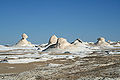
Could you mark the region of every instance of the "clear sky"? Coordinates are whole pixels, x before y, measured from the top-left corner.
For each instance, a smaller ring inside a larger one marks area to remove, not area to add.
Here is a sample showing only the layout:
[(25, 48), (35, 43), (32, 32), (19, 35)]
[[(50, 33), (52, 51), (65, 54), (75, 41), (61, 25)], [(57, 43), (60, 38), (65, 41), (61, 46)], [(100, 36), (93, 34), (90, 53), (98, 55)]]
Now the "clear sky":
[(48, 42), (49, 37), (53, 35), (54, 34), (60, 37), (66, 38), (70, 42), (76, 39), (77, 38), (79, 38), (84, 41), (93, 41), (95, 42), (98, 37), (104, 37), (108, 40), (113, 40), (117, 41), (120, 40), (120, 0), (0, 0), (0, 44), (15, 44), (20, 38), (21, 40), (21, 35), (22, 33), (26, 33), (29, 37), (29, 39), (27, 39), (33, 43), (39, 44)]

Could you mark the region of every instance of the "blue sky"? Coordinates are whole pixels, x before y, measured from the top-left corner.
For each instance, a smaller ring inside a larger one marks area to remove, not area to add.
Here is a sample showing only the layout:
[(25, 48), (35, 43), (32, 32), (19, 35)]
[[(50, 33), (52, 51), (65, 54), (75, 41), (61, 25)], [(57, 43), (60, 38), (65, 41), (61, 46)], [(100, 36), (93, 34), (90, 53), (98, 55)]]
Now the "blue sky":
[(54, 34), (58, 36), (58, 37), (62, 37), (67, 38), (67, 40), (71, 42), (77, 38), (79, 38), (84, 41), (93, 41), (95, 42), (98, 37), (104, 37), (108, 40), (113, 40), (117, 41), (120, 40), (120, 0), (0, 0), (0, 44), (14, 44), (21, 38), (20, 34), (24, 33), (28, 34), (29, 38), (28, 40), (32, 42), (33, 43), (39, 44), (48, 42), (49, 37), (53, 35)]

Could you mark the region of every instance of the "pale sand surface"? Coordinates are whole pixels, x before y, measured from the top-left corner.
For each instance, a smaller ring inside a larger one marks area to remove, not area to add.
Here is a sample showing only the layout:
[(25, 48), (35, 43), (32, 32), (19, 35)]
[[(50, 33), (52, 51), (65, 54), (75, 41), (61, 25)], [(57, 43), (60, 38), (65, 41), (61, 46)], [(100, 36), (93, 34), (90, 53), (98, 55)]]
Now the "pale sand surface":
[[(2, 80), (119, 80), (120, 78), (120, 55), (110, 55), (98, 54), (94, 53), (92, 54), (91, 54), (87, 57), (82, 58), (78, 57), (77, 57), (73, 59), (68, 59), (62, 58), (64, 59), (58, 59), (50, 60), (42, 62), (36, 62), (24, 64), (8, 64), (4, 63), (0, 64), (1, 70), (0, 68), (1, 75), (0, 73), (0, 80), (3, 76), (5, 78)], [(6, 70), (4, 67), (4, 66), (15, 67), (15, 70), (14, 68)], [(7, 73), (13, 73), (11, 74), (6, 74)], [(1, 74), (3, 73), (5, 73), (5, 74)], [(57, 64), (58, 66), (55, 65)], [(58, 65), (59, 64), (61, 65)]]
[[(4, 63), (0, 63), (0, 74), (5, 73), (18, 73), (26, 71), (31, 70), (36, 67), (36, 63), (32, 63), (20, 64), (12, 64)], [(40, 62), (39, 64), (41, 64)]]
[(58, 59), (50, 60), (42, 62), (33, 62), (29, 63), (15, 64), (1, 63), (0, 64), (0, 74), (9, 73), (21, 73), (22, 72), (31, 70), (39, 66), (46, 66), (44, 65), (52, 63), (57, 64), (63, 64), (67, 62), (71, 62), (71, 60), (67, 60), (63, 58), (64, 59)]

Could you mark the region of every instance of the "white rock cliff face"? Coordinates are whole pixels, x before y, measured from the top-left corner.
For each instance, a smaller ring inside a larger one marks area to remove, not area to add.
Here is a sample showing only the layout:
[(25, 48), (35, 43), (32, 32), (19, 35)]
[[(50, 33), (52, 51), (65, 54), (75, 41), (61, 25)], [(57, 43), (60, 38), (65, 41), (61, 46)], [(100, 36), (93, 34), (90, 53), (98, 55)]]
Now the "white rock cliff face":
[(72, 44), (76, 46), (86, 46), (80, 39), (76, 39), (75, 41), (70, 44)]
[(103, 37), (96, 39), (98, 40), (95, 44), (96, 46), (105, 47), (113, 47), (108, 43), (107, 43)]
[(65, 38), (58, 38), (57, 41), (57, 43), (49, 46), (48, 48), (43, 51), (56, 52), (63, 52), (61, 53), (68, 52), (73, 52), (73, 53), (77, 52), (86, 51), (91, 51), (87, 48), (85, 47), (87, 46), (82, 46), (81, 47), (82, 43), (77, 41), (74, 43), (78, 42), (76, 43), (80, 43), (80, 45), (79, 46), (73, 43), (74, 44), (69, 43)]
[(15, 46), (34, 46), (34, 45), (30, 43), (32, 42), (27, 41), (28, 36), (24, 33), (22, 34), (22, 38), (18, 43), (17, 42)]
[(59, 39), (54, 35), (50, 37), (48, 45), (56, 44), (57, 43), (57, 39)]
[(71, 46), (71, 44), (69, 42), (68, 43), (66, 39), (62, 38), (58, 38), (56, 45), (56, 48), (65, 49)]

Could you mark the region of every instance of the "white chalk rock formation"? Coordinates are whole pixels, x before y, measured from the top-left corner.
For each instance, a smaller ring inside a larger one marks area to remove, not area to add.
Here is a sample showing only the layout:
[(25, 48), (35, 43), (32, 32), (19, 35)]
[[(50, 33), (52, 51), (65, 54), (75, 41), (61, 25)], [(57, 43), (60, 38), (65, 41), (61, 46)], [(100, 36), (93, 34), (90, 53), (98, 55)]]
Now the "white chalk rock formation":
[(57, 39), (59, 39), (54, 35), (49, 38), (49, 42), (45, 44), (42, 44), (38, 46), (38, 49), (42, 51), (55, 46), (52, 45), (55, 45), (57, 43)]
[(30, 43), (32, 42), (27, 41), (28, 36), (24, 33), (22, 34), (22, 38), (18, 43), (17, 42), (15, 46), (34, 46), (34, 45)]
[(83, 47), (88, 47), (88, 43), (86, 42), (81, 41), (83, 40), (77, 39), (75, 41), (70, 44), (73, 44), (74, 46)]
[(65, 49), (69, 48), (72, 44), (69, 43), (69, 41), (68, 43), (66, 39), (62, 38), (58, 38), (56, 44), (54, 44), (50, 45), (47, 49), (46, 47), (46, 50), (53, 49)]
[(70, 44), (72, 44), (77, 46), (84, 45), (81, 43), (83, 43), (80, 39), (76, 39), (75, 41)]
[(57, 39), (59, 39), (54, 35), (52, 36), (51, 36), (48, 43), (39, 45), (39, 47), (44, 49), (50, 47), (52, 45), (53, 45), (57, 43)]
[(27, 39), (29, 37), (24, 33), (23, 32), (22, 37), (23, 39)]
[(68, 42), (66, 39), (62, 38), (58, 38), (57, 41), (57, 43), (50, 46), (46, 49), (42, 51), (55, 52), (59, 52), (57, 53), (61, 52), (65, 53), (63, 52), (73, 52), (71, 53), (75, 52), (73, 53), (77, 52), (79, 52), (83, 51), (81, 52), (87, 51), (91, 51), (89, 49), (83, 46), (77, 46)]
[(103, 47), (113, 47), (108, 43), (107, 43), (103, 37), (96, 39), (98, 40), (95, 44), (96, 46)]
[(56, 44), (57, 43), (57, 39), (59, 39), (54, 35), (50, 37), (48, 45)]
[(66, 48), (71, 46), (72, 45), (68, 42), (67, 41), (66, 39), (62, 38), (58, 38), (56, 45), (56, 48), (62, 49), (66, 49)]
[(103, 37), (96, 39), (98, 40), (95, 44), (99, 46), (104, 45), (109, 45), (111, 44), (107, 43)]

